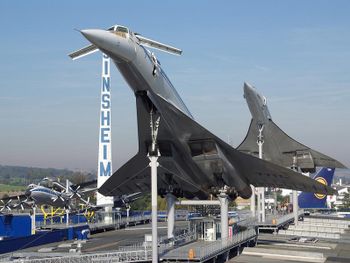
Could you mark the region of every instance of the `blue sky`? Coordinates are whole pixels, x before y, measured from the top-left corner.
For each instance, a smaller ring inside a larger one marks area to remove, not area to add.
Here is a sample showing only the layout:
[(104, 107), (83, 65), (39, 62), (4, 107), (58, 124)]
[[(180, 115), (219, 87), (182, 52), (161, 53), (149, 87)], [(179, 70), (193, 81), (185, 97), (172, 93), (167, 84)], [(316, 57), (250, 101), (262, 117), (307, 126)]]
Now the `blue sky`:
[[(74, 62), (67, 57), (68, 53), (87, 44), (86, 40), (74, 29), (106, 28), (114, 24), (122, 24), (145, 36), (183, 49), (183, 56), (177, 57), (157, 52), (163, 68), (196, 119), (215, 134), (237, 146), (243, 139), (250, 123), (250, 113), (243, 97), (243, 81), (249, 82), (268, 98), (268, 104), (274, 121), (291, 136), (303, 143), (331, 156), (350, 166), (348, 135), (350, 106), (350, 28), (350, 1), (122, 1), (106, 1), (102, 3), (93, 1), (4, 1), (0, 2), (0, 129), (0, 164), (92, 170), (97, 168), (97, 154), (101, 57), (98, 53)], [(137, 152), (135, 100), (131, 91), (114, 67), (112, 71), (113, 165), (115, 170)]]

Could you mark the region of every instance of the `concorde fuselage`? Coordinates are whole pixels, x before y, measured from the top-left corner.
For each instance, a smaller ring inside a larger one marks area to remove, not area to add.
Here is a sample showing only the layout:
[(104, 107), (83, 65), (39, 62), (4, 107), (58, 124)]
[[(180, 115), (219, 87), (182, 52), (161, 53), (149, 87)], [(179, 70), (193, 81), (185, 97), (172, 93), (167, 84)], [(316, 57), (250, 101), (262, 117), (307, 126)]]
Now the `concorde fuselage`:
[(247, 83), (244, 83), (244, 97), (246, 100), (253, 119), (260, 125), (264, 125), (265, 124), (270, 120), (272, 120), (270, 113), (267, 106), (267, 101), (265, 97), (259, 94), (255, 88)]
[(192, 118), (191, 114), (161, 67), (154, 54), (139, 44), (139, 41), (134, 34), (126, 28), (119, 26), (119, 28), (123, 28), (125, 32), (119, 31), (108, 31), (96, 29), (84, 30), (80, 32), (90, 41), (100, 48), (100, 50), (112, 58), (122, 75), (134, 92), (139, 91), (150, 90), (162, 97), (179, 109), (188, 116)]
[[(201, 199), (206, 199), (210, 193), (218, 194), (223, 188), (233, 200), (237, 195), (248, 199), (251, 195), (250, 183), (259, 186), (270, 186), (312, 191), (317, 190), (321, 193), (333, 193), (332, 189), (325, 189), (322, 184), (317, 184), (290, 170), (239, 152), (194, 121), (188, 109), (163, 71), (153, 53), (145, 49), (143, 45), (154, 47), (177, 54), (181, 54), (181, 50), (148, 39), (134, 34), (124, 26), (115, 26), (108, 31), (93, 29), (80, 31), (93, 44), (71, 54), (72, 59), (91, 52), (97, 48), (114, 60), (117, 67), (135, 94), (138, 108), (139, 140), (139, 152), (108, 179), (112, 185), (104, 184), (101, 193), (105, 194), (118, 193), (118, 189), (124, 193), (149, 190), (149, 184), (146, 180), (147, 176), (144, 172), (147, 167), (147, 140), (151, 139), (150, 132), (146, 130), (150, 119), (147, 115), (150, 109), (148, 103), (152, 103), (159, 112), (162, 120), (159, 127), (163, 135), (158, 141), (162, 158), (161, 162), (163, 177), (158, 180), (163, 183), (162, 187), (167, 188), (172, 185), (180, 187), (189, 198), (197, 197)], [(266, 101), (252, 88), (247, 87), (247, 103), (253, 102), (249, 107), (253, 116), (259, 114), (259, 108), (263, 108), (263, 114), (258, 116), (262, 125), (271, 118), (266, 105)], [(161, 142), (167, 145), (162, 155)], [(134, 178), (138, 183), (128, 185)], [(249, 90), (254, 92), (248, 94)]]
[[(133, 91), (151, 91), (164, 99), (189, 117), (193, 119), (191, 114), (166, 75), (154, 55), (140, 44), (134, 34), (125, 28), (127, 32), (109, 31), (95, 29), (83, 30), (81, 32), (86, 38), (114, 61), (117, 67)], [(193, 176), (193, 180), (204, 188), (213, 186), (217, 186), (217, 179), (214, 175), (221, 166), (223, 173), (224, 180), (230, 185), (235, 185), (235, 189), (239, 192), (242, 197), (247, 198), (251, 196), (251, 189), (248, 183), (238, 175), (234, 167), (229, 162), (219, 146), (215, 144), (216, 150), (216, 154), (212, 155), (213, 161), (204, 162), (196, 157), (191, 156), (190, 146), (186, 139), (178, 137), (175, 133), (174, 139), (179, 156), (183, 156), (182, 165), (186, 166), (185, 170)], [(184, 156), (188, 156), (194, 162), (190, 162)]]

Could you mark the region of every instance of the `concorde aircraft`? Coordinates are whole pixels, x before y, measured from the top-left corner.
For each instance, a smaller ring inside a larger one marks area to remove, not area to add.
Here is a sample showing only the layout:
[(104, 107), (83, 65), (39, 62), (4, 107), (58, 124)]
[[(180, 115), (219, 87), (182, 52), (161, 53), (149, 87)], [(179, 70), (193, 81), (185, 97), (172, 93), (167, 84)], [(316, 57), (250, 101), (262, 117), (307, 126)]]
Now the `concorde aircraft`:
[(25, 206), (28, 207), (45, 205), (62, 208), (66, 208), (70, 207), (72, 199), (77, 198), (82, 200), (82, 195), (88, 192), (96, 191), (96, 188), (90, 189), (82, 189), (85, 187), (94, 184), (96, 184), (96, 180), (89, 181), (81, 184), (75, 185), (68, 183), (64, 186), (58, 182), (53, 181), (45, 177), (39, 184), (29, 184), (26, 189), (24, 194), (16, 196), (12, 196), (1, 199), (0, 208), (0, 212), (3, 212), (7, 210), (11, 211), (11, 209), (16, 208), (20, 208), (23, 210)]
[(326, 194), (333, 194), (335, 190), (291, 170), (236, 150), (196, 122), (161, 67), (154, 54), (145, 47), (149, 47), (175, 54), (180, 55), (181, 50), (144, 37), (131, 31), (127, 27), (116, 25), (107, 30), (91, 29), (81, 31), (82, 35), (93, 44), (70, 54), (73, 59), (92, 53), (98, 49), (110, 57), (134, 93), (136, 98), (139, 147), (138, 153), (118, 170), (100, 187), (99, 192), (104, 195), (119, 195), (137, 192), (149, 192), (151, 188), (150, 172), (148, 154), (152, 144), (150, 122), (158, 127), (157, 143), (160, 154), (158, 172), (158, 191), (161, 196), (169, 192), (178, 197), (207, 199), (210, 194), (218, 194), (219, 190), (224, 190), (234, 200), (238, 195), (244, 198), (249, 198), (252, 192), (250, 184), (260, 187), (279, 187)]
[(303, 172), (309, 172), (314, 173), (316, 170), (316, 166), (322, 167), (339, 168), (347, 168), (342, 164), (334, 159), (298, 142), (289, 136), (276, 125), (273, 121), (267, 105), (267, 100), (265, 97), (258, 93), (257, 89), (247, 83), (244, 83), (244, 98), (245, 98), (252, 116), (252, 118), (247, 135), (241, 144), (236, 148), (240, 151), (258, 156), (258, 149), (257, 140), (259, 133), (259, 129), (262, 129), (263, 141), (263, 159), (270, 161), (280, 166), (289, 167), (293, 166), (293, 158), (294, 156), (296, 161), (295, 165), (300, 168)]

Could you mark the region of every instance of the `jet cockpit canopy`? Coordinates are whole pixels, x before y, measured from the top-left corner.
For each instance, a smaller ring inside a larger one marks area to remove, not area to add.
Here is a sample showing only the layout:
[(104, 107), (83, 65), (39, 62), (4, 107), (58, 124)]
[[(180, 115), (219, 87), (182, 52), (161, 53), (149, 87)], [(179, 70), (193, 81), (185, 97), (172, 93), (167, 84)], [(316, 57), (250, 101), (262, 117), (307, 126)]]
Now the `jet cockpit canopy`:
[(113, 26), (109, 28), (108, 27), (108, 31), (112, 31), (124, 33), (128, 34), (129, 33), (129, 29), (127, 27), (119, 25), (115, 25)]

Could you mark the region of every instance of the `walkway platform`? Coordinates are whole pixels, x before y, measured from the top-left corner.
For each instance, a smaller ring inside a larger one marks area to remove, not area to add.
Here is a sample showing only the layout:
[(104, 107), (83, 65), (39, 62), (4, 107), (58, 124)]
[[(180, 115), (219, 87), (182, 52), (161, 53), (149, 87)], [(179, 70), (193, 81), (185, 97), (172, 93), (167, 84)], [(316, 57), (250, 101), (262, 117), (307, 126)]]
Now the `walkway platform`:
[(226, 240), (208, 241), (204, 241), (202, 240), (187, 244), (183, 246), (177, 248), (173, 248), (167, 252), (161, 252), (159, 257), (161, 262), (201, 262), (216, 261), (216, 259), (224, 259), (224, 261), (232, 257), (240, 254), (244, 247), (255, 246), (257, 239), (257, 231), (254, 229), (250, 229), (239, 233), (230, 238)]
[(93, 233), (110, 230), (125, 228), (128, 226), (136, 226), (134, 225), (149, 223), (151, 219), (151, 215), (146, 215), (142, 216), (134, 216), (127, 218), (123, 218), (116, 220), (114, 220), (110, 223), (105, 223), (101, 222), (95, 223), (87, 223), (71, 224), (67, 226), (64, 222), (64, 224), (53, 224), (41, 225), (40, 228), (43, 229), (64, 229), (68, 227), (75, 226), (73, 227), (79, 226), (83, 226), (88, 225), (91, 233)]
[[(288, 227), (289, 225), (290, 224), (294, 222), (294, 216), (293, 212), (285, 215), (266, 215), (266, 219), (265, 222), (261, 222), (257, 223), (259, 231), (262, 230), (272, 230), (276, 232), (280, 229)], [(300, 217), (304, 216), (304, 210), (299, 210), (298, 212), (298, 216)]]
[[(158, 248), (159, 262), (211, 262), (215, 260), (223, 262), (234, 256), (239, 255), (242, 251), (244, 247), (255, 246), (257, 239), (257, 230), (253, 229), (249, 229), (236, 234), (232, 237), (225, 240), (209, 241), (201, 241), (194, 239), (196, 233), (190, 233), (178, 236), (170, 243), (164, 242), (160, 242)], [(80, 252), (76, 249), (74, 253), (60, 252), (59, 248), (49, 253), (40, 253), (26, 252), (16, 253), (15, 257), (10, 260), (14, 262), (51, 263), (66, 263), (79, 262), (83, 263), (90, 262), (152, 262), (152, 248), (146, 243), (141, 243), (129, 246), (121, 247), (117, 250), (110, 250), (92, 253)], [(0, 262), (2, 261), (0, 256)]]

